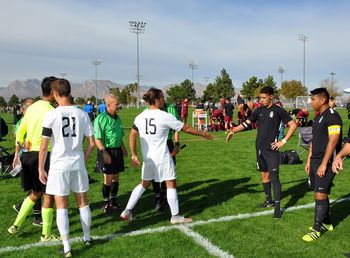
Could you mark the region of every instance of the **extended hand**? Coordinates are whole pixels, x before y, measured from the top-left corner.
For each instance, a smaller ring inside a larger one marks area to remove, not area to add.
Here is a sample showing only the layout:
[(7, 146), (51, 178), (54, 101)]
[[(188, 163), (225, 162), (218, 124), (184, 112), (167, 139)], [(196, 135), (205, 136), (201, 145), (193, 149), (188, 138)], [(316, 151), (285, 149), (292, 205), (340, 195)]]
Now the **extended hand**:
[(343, 170), (343, 159), (341, 157), (337, 156), (336, 156), (332, 164), (332, 169), (334, 173), (338, 174), (339, 172), (339, 170)]

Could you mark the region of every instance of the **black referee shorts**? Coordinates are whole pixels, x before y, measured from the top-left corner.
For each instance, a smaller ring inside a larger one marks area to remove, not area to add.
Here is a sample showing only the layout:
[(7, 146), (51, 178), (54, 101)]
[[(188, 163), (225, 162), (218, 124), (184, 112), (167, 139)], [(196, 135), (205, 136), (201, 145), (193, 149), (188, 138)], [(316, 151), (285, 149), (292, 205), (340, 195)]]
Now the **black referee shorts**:
[(320, 177), (317, 175), (317, 171), (323, 160), (319, 159), (311, 159), (310, 164), (310, 174), (309, 172), (311, 188), (314, 189), (314, 192), (324, 193), (326, 194), (330, 194), (332, 183), (334, 178), (336, 174), (332, 171), (332, 164), (330, 161), (327, 165), (326, 171), (324, 177)]
[[(21, 181), (22, 188), (26, 191), (32, 190), (38, 192), (43, 192), (45, 193), (46, 186), (40, 182), (39, 178), (38, 165), (38, 156), (39, 152), (37, 151), (32, 151), (28, 152), (23, 152), (21, 159), (22, 166)], [(50, 152), (49, 154), (48, 152), (46, 161), (44, 167), (47, 173), (49, 172), (50, 158)]]
[(256, 157), (257, 155), (257, 170), (261, 172), (278, 173), (279, 171), (279, 165), (280, 161), (279, 157), (279, 153), (278, 151), (268, 150), (257, 150)]
[(99, 151), (97, 153), (97, 168), (101, 173), (108, 174), (116, 174), (120, 172), (124, 171), (124, 160), (123, 153), (121, 148), (106, 148), (105, 151), (110, 155), (111, 159), (111, 164), (105, 164), (104, 161), (103, 153)]

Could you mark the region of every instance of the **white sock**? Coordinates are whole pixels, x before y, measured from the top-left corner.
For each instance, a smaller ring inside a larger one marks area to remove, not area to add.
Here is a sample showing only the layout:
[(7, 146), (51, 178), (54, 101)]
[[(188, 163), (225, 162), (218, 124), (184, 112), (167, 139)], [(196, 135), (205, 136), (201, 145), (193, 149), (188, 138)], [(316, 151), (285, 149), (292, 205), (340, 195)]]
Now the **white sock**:
[(71, 250), (71, 247), (69, 239), (69, 224), (68, 213), (68, 209), (57, 209), (56, 214), (56, 221), (58, 229), (59, 230), (63, 245), (65, 253)]
[(89, 207), (89, 205), (86, 206), (81, 208), (79, 208), (80, 216), (80, 220), (83, 231), (84, 236), (83, 237), (84, 241), (90, 241), (91, 239), (90, 235), (91, 221), (91, 211)]
[(136, 186), (132, 192), (132, 193), (127, 204), (126, 209), (128, 210), (132, 210), (142, 195), (145, 191), (146, 189), (140, 184)]
[(167, 191), (167, 199), (171, 212), (172, 216), (175, 216), (179, 214), (179, 205), (177, 192), (176, 188), (168, 188)]

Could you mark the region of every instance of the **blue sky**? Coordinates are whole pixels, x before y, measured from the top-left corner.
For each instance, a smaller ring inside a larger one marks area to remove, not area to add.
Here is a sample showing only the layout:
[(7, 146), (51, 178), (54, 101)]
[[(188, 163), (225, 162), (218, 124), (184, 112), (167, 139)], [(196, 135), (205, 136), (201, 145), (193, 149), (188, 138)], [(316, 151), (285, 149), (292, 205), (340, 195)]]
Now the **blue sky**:
[(335, 78), (340, 88), (350, 88), (350, 54), (349, 13), (350, 1), (206, 1), (109, 1), (87, 0), (74, 1), (2, 0), (0, 10), (0, 86), (4, 86), (16, 79), (42, 78), (47, 75), (57, 75), (67, 73), (66, 77), (74, 83), (94, 78), (94, 68), (90, 61), (97, 57), (103, 60), (98, 69), (98, 78), (109, 80), (124, 84), (134, 82), (136, 77), (136, 35), (129, 31), (129, 20), (138, 20), (147, 22), (145, 34), (140, 35), (140, 63), (141, 85), (151, 85), (159, 87), (191, 78), (191, 70), (187, 67), (191, 59), (199, 63), (194, 75), (196, 81), (204, 84), (204, 77), (209, 77), (212, 82), (224, 67), (233, 79), (234, 87), (238, 87), (252, 76), (263, 78), (271, 74), (279, 84), (278, 65), (285, 65), (284, 79), (289, 80), (293, 79), (302, 80), (302, 42), (297, 39), (299, 33), (309, 36), (306, 45), (306, 83), (309, 88), (316, 88), (322, 80), (330, 77), (330, 72), (336, 72)]

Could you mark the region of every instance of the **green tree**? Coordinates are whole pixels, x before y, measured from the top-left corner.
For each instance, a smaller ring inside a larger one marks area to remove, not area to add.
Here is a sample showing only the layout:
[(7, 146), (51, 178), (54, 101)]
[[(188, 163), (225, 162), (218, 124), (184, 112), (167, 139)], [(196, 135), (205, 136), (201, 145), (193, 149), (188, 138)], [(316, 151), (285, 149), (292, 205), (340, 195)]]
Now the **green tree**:
[(196, 98), (196, 92), (191, 81), (187, 79), (180, 84), (181, 85), (176, 85), (174, 86), (169, 88), (166, 92), (168, 96), (167, 101), (167, 102), (171, 103), (173, 102), (180, 101), (187, 97), (190, 101), (194, 101)]
[(342, 92), (341, 91), (337, 86), (337, 82), (335, 79), (332, 84), (332, 82), (331, 79), (327, 78), (328, 79), (325, 79), (320, 82), (320, 86), (324, 88), (326, 88), (329, 93), (329, 95), (335, 98), (339, 96), (342, 96)]
[(75, 99), (75, 103), (79, 105), (81, 105), (85, 103), (85, 99), (81, 97), (76, 97)]
[(263, 83), (264, 82), (260, 79), (259, 81), (258, 78), (256, 76), (252, 76), (251, 78), (242, 84), (242, 87), (241, 94), (245, 96), (249, 96), (256, 97)]
[(13, 107), (18, 104), (20, 103), (19, 99), (15, 94), (13, 95), (12, 95), (8, 102), (8, 106)]
[(219, 100), (220, 97), (225, 97), (223, 98), (232, 97), (234, 94), (234, 87), (231, 79), (229, 75), (225, 69), (223, 68), (220, 75), (216, 77), (215, 82), (211, 83), (208, 84), (206, 89), (204, 92), (204, 99), (207, 100), (211, 97), (215, 102)]
[(298, 96), (306, 96), (308, 92), (308, 91), (307, 87), (304, 87), (300, 81), (292, 80), (288, 81), (283, 81), (282, 84), (280, 93), (285, 97), (288, 98), (294, 98)]
[(1, 96), (0, 97), (0, 107), (6, 107), (7, 104), (5, 99)]

